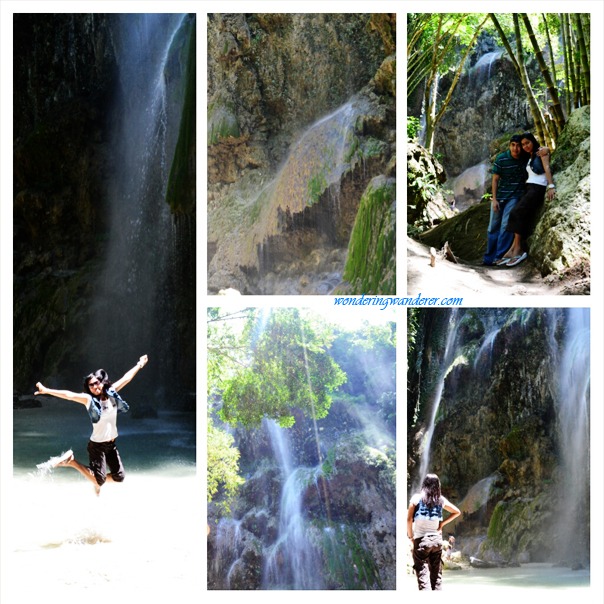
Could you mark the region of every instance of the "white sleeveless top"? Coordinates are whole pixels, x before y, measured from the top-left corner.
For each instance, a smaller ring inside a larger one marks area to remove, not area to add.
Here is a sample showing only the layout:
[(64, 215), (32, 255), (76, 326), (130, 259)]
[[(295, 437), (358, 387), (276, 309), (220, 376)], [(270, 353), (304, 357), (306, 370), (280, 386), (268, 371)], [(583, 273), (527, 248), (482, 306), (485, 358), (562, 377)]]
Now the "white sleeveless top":
[[(93, 428), (92, 434), (90, 438), (91, 441), (99, 443), (110, 441), (118, 437), (117, 424), (117, 401), (110, 397), (105, 400), (100, 401), (101, 407), (101, 416), (98, 422), (92, 424)], [(92, 402), (92, 397), (90, 397), (86, 408), (89, 409)]]
[(531, 168), (530, 164), (530, 160), (526, 167), (527, 172), (528, 176), (526, 183), (529, 184), (535, 184), (543, 186), (547, 186), (548, 183), (547, 178), (545, 173), (541, 174), (536, 174)]

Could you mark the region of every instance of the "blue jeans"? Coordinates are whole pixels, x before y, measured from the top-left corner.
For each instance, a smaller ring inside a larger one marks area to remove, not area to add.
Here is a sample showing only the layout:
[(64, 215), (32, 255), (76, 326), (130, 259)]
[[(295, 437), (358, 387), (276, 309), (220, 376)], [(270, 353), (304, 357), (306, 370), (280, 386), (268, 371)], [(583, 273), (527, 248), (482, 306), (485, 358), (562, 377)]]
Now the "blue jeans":
[(492, 264), (503, 256), (511, 246), (514, 237), (514, 233), (508, 232), (506, 230), (510, 213), (518, 201), (518, 198), (511, 198), (511, 199), (499, 202), (499, 211), (494, 211), (491, 205), (490, 219), (487, 234), (487, 249), (483, 259), (483, 263), (488, 265)]

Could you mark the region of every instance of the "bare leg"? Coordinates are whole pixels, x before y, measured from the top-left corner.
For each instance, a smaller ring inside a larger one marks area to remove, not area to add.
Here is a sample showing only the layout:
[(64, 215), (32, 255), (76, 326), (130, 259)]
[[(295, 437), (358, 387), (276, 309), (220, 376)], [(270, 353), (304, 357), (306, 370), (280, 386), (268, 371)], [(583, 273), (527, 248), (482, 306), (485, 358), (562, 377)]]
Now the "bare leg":
[(521, 235), (515, 232), (513, 241), (511, 246), (504, 256), (505, 257), (513, 258), (513, 257), (521, 255), (523, 252), (522, 246)]
[(71, 458), (59, 464), (58, 463), (59, 467), (71, 467), (79, 472), (87, 479), (94, 484), (97, 495), (100, 493), (100, 485), (98, 484), (95, 476), (91, 469), (79, 462), (72, 456)]

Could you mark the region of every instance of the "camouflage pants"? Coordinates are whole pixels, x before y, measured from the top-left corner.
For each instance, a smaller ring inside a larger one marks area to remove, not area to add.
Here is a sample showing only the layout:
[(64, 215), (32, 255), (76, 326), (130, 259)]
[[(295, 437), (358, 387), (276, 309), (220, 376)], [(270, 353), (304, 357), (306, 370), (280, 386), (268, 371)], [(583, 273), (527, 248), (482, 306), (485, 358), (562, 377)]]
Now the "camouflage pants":
[(419, 590), (425, 590), (429, 589), (436, 590), (442, 590), (442, 538), (440, 534), (429, 534), (413, 540), (413, 553), (414, 569), (417, 577)]

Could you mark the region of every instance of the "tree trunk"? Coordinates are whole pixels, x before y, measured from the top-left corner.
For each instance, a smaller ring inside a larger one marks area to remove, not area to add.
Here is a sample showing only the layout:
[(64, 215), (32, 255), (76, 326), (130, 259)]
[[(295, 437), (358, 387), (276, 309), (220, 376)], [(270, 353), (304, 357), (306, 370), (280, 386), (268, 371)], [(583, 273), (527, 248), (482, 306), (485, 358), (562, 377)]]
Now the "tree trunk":
[(518, 17), (516, 13), (513, 14), (517, 47), (517, 57), (514, 52), (504, 31), (495, 15), (491, 13), (489, 16), (493, 22), (508, 53), (522, 83), (535, 125), (537, 137), (541, 142), (547, 145), (553, 150), (556, 144), (550, 135), (543, 116), (533, 93), (524, 63), (523, 54)]
[(573, 47), (574, 47), (572, 35), (572, 30), (570, 26), (570, 19), (568, 14), (562, 14), (562, 17), (564, 25), (564, 31), (566, 38), (566, 44), (568, 56), (568, 62), (572, 88), (573, 98), (573, 104), (574, 108), (578, 108), (580, 105), (579, 88), (579, 84), (576, 73), (574, 57), (573, 56)]
[[(554, 52), (549, 29), (546, 16), (545, 14), (542, 14), (542, 18), (546, 34), (547, 44), (548, 48), (551, 71), (555, 85), (558, 89), (558, 80), (555, 63)], [(566, 119), (563, 107), (561, 103), (561, 109), (564, 119)]]
[(590, 104), (590, 70), (589, 59), (581, 19), (579, 14), (573, 14), (577, 32), (577, 38), (579, 50), (581, 71), (581, 84), (582, 96), (584, 104)]
[(572, 109), (571, 84), (569, 69), (567, 42), (564, 30), (563, 15), (559, 13), (560, 21), (560, 30), (562, 42), (563, 58), (564, 70), (565, 88), (566, 110), (568, 116), (571, 113)]
[(565, 121), (562, 109), (560, 103), (557, 89), (546, 63), (527, 14), (522, 12), (522, 18), (534, 51), (538, 63), (542, 74), (544, 78), (551, 101), (551, 113), (553, 120), (553, 124), (555, 128), (553, 133), (555, 138), (563, 129)]

